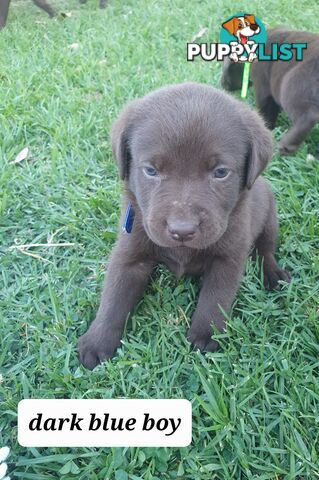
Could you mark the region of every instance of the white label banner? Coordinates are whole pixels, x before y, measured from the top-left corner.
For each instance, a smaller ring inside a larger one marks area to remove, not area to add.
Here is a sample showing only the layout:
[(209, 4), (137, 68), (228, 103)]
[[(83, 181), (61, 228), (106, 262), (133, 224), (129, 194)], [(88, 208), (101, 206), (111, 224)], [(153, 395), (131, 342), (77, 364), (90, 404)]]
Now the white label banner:
[(97, 399), (32, 399), (20, 401), (18, 405), (18, 443), (25, 447), (181, 447), (188, 446), (192, 439), (192, 412), (191, 403), (184, 399), (113, 399), (109, 400)]

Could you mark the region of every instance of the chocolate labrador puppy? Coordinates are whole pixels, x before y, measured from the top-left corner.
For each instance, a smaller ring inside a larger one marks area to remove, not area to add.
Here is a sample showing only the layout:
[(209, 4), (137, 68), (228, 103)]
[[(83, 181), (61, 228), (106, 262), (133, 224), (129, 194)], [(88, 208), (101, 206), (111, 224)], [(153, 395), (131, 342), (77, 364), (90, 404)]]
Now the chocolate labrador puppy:
[(125, 228), (120, 233), (111, 257), (101, 301), (96, 318), (78, 343), (80, 361), (90, 370), (103, 360), (111, 358), (119, 345), (126, 320), (143, 293), (155, 263), (164, 263), (179, 277), (188, 274), (202, 277), (202, 284), (198, 302), (188, 334), (189, 341), (202, 351), (215, 351), (219, 344), (212, 338), (212, 322), (221, 332), (225, 327), (224, 311), (229, 312), (244, 271), (246, 260), (254, 245), (262, 259), (265, 283), (270, 288), (276, 287), (279, 280), (289, 281), (289, 275), (277, 265), (274, 254), (277, 234), (277, 219), (273, 196), (265, 180), (258, 178), (272, 156), (271, 136), (259, 116), (240, 102), (212, 87), (191, 82), (160, 89), (128, 104), (115, 123), (111, 134), (113, 150), (124, 185), (122, 223)]
[[(0, 29), (2, 29), (6, 24), (9, 9), (10, 3), (11, 0), (0, 0)], [(33, 0), (33, 3), (44, 10), (52, 19), (55, 16), (55, 12), (51, 5), (44, 0)], [(100, 0), (99, 3), (100, 8), (106, 8), (107, 4), (107, 0)], [(80, 0), (80, 3), (84, 4), (88, 0)]]
[[(279, 142), (279, 150), (282, 155), (286, 155), (294, 153), (310, 131), (319, 120), (319, 35), (305, 32), (291, 31), (280, 29), (270, 29), (267, 33), (266, 54), (270, 53), (270, 45), (274, 43), (307, 43), (307, 49), (303, 51), (303, 60), (298, 62), (294, 59), (290, 61), (256, 61), (252, 64), (251, 73), (252, 83), (255, 89), (257, 107), (269, 128), (274, 128), (278, 114), (282, 110), (286, 113), (292, 122), (292, 126)], [(241, 88), (243, 64), (235, 63), (228, 59), (224, 63), (221, 82), (223, 88), (229, 91)]]
[[(6, 24), (7, 17), (10, 4), (10, 0), (0, 0), (0, 29), (4, 27)], [(44, 10), (51, 18), (54, 17), (55, 13), (53, 9), (50, 4), (45, 1), (47, 0), (33, 0), (33, 3)]]

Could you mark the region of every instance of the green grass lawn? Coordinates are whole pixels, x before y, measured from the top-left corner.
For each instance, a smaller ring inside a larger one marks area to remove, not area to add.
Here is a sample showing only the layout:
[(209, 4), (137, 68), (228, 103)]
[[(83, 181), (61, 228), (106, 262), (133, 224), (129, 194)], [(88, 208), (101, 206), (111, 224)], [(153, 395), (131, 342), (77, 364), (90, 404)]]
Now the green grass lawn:
[[(110, 0), (105, 12), (98, 9), (98, 0), (89, 0), (87, 5), (79, 5), (76, 0), (50, 0), (57, 10), (72, 13), (69, 17), (51, 20), (29, 0), (12, 2), (7, 28), (0, 33), (0, 156), (1, 160), (0, 203), (1, 284), (0, 295), (0, 446), (10, 445), (9, 472), (13, 479), (70, 479), (158, 480), (171, 479), (208, 480), (253, 479), (302, 480), (319, 478), (319, 324), (318, 320), (319, 272), (319, 162), (306, 161), (307, 154), (315, 152), (319, 142), (319, 132), (316, 128), (294, 157), (280, 158), (276, 153), (265, 175), (270, 180), (277, 199), (280, 222), (280, 242), (278, 257), (294, 279), (279, 292), (265, 292), (256, 265), (250, 261), (225, 334), (219, 336), (224, 349), (205, 356), (191, 350), (184, 336), (196, 300), (197, 284), (187, 278), (179, 282), (163, 267), (158, 268), (123, 337), (123, 344), (114, 359), (89, 372), (79, 365), (75, 344), (94, 316), (99, 300), (105, 266), (116, 237), (121, 186), (112, 157), (108, 136), (111, 123), (125, 102), (166, 84), (192, 80), (218, 86), (222, 65), (200, 61), (186, 63), (186, 44), (203, 27), (209, 27), (201, 41), (216, 41), (221, 23), (237, 10), (248, 8), (247, 2), (234, 5), (231, 0)], [(24, 398), (187, 398), (193, 405), (193, 443), (187, 448), (66, 449), (60, 448), (22, 448), (17, 443), (17, 403)], [(249, 1), (249, 11), (270, 26), (283, 24), (300, 29), (318, 31), (319, 5), (316, 0)], [(289, 124), (282, 116), (273, 134), (277, 141)], [(29, 157), (20, 163), (12, 163), (19, 152), (28, 145)], [(58, 247), (37, 246), (21, 249), (18, 245), (64, 243)], [(252, 91), (247, 101), (254, 105)]]

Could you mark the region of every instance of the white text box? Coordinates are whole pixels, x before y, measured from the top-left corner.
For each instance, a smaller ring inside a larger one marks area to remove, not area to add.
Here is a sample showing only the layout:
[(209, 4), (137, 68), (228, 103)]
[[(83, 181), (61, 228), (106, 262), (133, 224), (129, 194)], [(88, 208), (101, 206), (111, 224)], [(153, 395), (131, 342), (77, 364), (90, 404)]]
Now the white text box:
[(192, 416), (191, 403), (184, 399), (118, 399), (104, 400), (96, 399), (92, 400), (82, 399), (31, 399), (20, 401), (18, 407), (18, 441), (20, 445), (27, 447), (131, 447), (144, 447), (183, 447), (191, 444), (192, 424)]

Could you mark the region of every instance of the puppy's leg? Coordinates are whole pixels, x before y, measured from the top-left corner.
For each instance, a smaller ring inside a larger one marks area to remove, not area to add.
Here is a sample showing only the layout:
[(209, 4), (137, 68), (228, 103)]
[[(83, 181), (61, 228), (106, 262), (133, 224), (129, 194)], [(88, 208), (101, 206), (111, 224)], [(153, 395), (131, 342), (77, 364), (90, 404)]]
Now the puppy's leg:
[(258, 254), (260, 263), (263, 265), (264, 281), (265, 287), (270, 290), (274, 289), (278, 287), (278, 283), (281, 279), (286, 282), (290, 282), (290, 275), (284, 270), (280, 268), (276, 261), (275, 256), (276, 246), (277, 242), (278, 224), (275, 203), (271, 193), (270, 195), (270, 206), (268, 215), (262, 232), (256, 240), (255, 245), (256, 253)]
[(119, 346), (124, 326), (128, 316), (141, 296), (147, 284), (153, 265), (140, 259), (132, 262), (132, 257), (126, 249), (121, 246), (121, 239), (112, 254), (99, 307), (96, 318), (92, 323), (87, 332), (79, 339), (78, 346), (80, 361), (86, 368), (93, 369), (96, 365), (104, 360), (112, 357), (117, 347)]
[(10, 2), (10, 0), (1, 0), (0, 3), (0, 29), (2, 29), (6, 24)]
[(278, 115), (280, 111), (280, 107), (275, 101), (269, 92), (265, 92), (260, 89), (256, 89), (256, 103), (260, 113), (262, 116), (266, 124), (269, 129), (274, 129)]
[(260, 112), (265, 121), (267, 127), (271, 130), (275, 128), (277, 118), (279, 113), (281, 109), (280, 107), (275, 101), (272, 97), (268, 97), (262, 104), (261, 102), (260, 111)]
[(197, 307), (192, 318), (192, 323), (187, 335), (188, 340), (197, 348), (203, 351), (215, 351), (219, 345), (217, 341), (211, 339), (212, 333), (212, 323), (214, 323), (219, 330), (223, 331), (225, 327), (225, 319), (220, 307), (227, 313), (230, 309), (242, 277), (247, 256), (243, 254), (236, 258), (215, 258), (209, 271), (205, 273)]
[(307, 135), (319, 120), (319, 112), (307, 111), (308, 106), (304, 106), (304, 110), (299, 110), (306, 112), (295, 117), (292, 127), (288, 131), (283, 137), (278, 144), (280, 155), (287, 155), (291, 154), (296, 151), (301, 143), (306, 137)]
[(47, 12), (48, 14), (51, 18), (54, 17), (55, 13), (52, 7), (44, 0), (33, 0), (34, 4), (38, 6), (40, 8)]
[(271, 89), (271, 83), (269, 67), (266, 62), (258, 62), (258, 64), (252, 66), (252, 82), (255, 88), (255, 93), (256, 103), (258, 108), (266, 123), (268, 128), (274, 129), (278, 114), (280, 111), (280, 106), (276, 102), (273, 97)]

